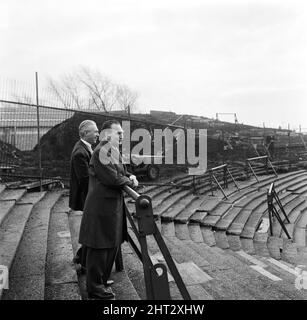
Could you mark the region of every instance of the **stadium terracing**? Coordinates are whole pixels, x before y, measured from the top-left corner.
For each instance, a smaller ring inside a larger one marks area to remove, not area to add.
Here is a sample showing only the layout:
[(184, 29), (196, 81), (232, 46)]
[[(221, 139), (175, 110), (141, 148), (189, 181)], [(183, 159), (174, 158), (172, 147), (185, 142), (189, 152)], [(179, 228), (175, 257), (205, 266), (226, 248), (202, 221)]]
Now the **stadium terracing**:
[[(161, 166), (159, 179), (153, 181), (140, 177), (141, 183), (136, 192), (127, 191), (125, 200), (130, 213), (128, 219), (130, 241), (124, 243), (112, 272), (112, 278), (115, 282), (112, 288), (118, 300), (134, 300), (166, 297), (170, 299), (221, 300), (229, 299), (238, 300), (301, 300), (307, 297), (305, 274), (307, 267), (306, 231), (307, 221), (307, 192), (306, 147), (300, 135), (291, 134), (286, 131), (242, 126), (214, 121), (186, 118), (185, 126), (206, 127), (210, 138), (208, 146), (208, 171), (201, 176), (189, 176), (184, 168)], [(77, 137), (76, 128), (81, 119), (91, 117), (99, 124), (111, 115), (74, 113), (71, 118), (67, 117), (50, 128), (41, 139), (43, 173), (41, 182), (37, 179), (36, 146), (29, 150), (21, 150), (10, 141), (1, 141), (1, 148), (8, 154), (5, 158), (2, 153), (2, 166), (0, 191), (0, 264), (9, 268), (9, 289), (0, 290), (2, 300), (74, 300), (87, 299), (85, 287), (85, 276), (78, 272), (78, 266), (73, 264), (73, 257), (79, 247), (78, 240), (81, 213), (72, 213), (68, 206), (68, 156)], [(154, 265), (163, 264), (168, 268), (162, 279), (158, 278)], [(141, 213), (145, 210), (150, 217), (144, 221)], [(153, 124), (156, 113), (149, 118)], [(161, 281), (161, 286), (155, 285), (155, 281)], [(63, 145), (67, 149), (59, 154)], [(173, 118), (164, 120), (170, 124)], [(266, 138), (275, 135), (273, 141)], [(144, 236), (147, 248), (144, 252)], [(185, 124), (178, 122), (178, 126)]]

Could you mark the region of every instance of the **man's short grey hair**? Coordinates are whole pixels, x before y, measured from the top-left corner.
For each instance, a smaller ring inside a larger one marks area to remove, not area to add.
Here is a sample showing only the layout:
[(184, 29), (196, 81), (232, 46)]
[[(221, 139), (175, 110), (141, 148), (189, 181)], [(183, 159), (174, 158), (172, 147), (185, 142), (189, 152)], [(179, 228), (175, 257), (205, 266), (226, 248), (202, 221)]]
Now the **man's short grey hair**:
[(79, 126), (79, 136), (82, 137), (84, 136), (86, 131), (90, 125), (95, 125), (96, 127), (96, 123), (94, 121), (90, 120), (85, 120), (81, 122)]

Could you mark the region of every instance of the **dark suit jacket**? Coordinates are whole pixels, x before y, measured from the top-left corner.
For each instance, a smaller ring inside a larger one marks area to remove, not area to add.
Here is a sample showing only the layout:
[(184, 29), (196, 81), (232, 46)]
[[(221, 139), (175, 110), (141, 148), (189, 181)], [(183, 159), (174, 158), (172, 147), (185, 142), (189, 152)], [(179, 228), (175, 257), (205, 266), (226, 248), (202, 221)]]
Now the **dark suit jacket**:
[(91, 154), (86, 145), (80, 140), (75, 144), (71, 155), (70, 168), (70, 184), (69, 207), (73, 210), (79, 210), (83, 211), (84, 205), (88, 190), (89, 176), (89, 165)]
[(84, 210), (80, 227), (79, 239), (79, 243), (88, 247), (99, 249), (116, 247), (122, 243), (127, 237), (126, 208), (123, 195), (123, 187), (126, 185), (132, 185), (131, 179), (127, 178), (131, 175), (127, 171), (125, 165), (119, 164), (103, 164), (99, 159), (99, 153), (105, 142), (100, 142), (95, 149), (90, 162), (89, 175), (89, 189), (85, 204)]

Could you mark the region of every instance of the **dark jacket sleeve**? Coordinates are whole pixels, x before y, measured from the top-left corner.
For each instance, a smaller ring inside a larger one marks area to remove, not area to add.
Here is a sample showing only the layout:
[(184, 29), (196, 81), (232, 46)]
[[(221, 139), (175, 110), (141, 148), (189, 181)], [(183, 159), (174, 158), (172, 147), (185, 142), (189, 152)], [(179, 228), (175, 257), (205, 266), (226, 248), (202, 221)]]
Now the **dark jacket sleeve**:
[(88, 157), (85, 153), (79, 152), (77, 152), (74, 156), (72, 160), (72, 164), (75, 170), (76, 175), (79, 182), (79, 183), (83, 184), (84, 183), (88, 183), (89, 177), (89, 162)]
[(110, 163), (106, 165), (107, 164), (102, 164), (99, 159), (99, 153), (94, 153), (93, 166), (98, 179), (100, 180), (102, 184), (112, 188), (121, 188), (125, 185), (129, 185), (129, 186), (133, 184), (131, 180), (126, 176), (120, 173), (119, 173), (114, 164)]

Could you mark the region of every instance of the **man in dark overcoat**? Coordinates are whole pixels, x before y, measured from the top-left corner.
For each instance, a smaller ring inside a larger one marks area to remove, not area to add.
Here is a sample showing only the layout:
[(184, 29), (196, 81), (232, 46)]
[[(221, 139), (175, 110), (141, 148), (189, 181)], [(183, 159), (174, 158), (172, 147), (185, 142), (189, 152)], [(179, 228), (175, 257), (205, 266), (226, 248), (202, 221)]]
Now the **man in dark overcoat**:
[[(89, 298), (104, 299), (109, 299), (115, 297), (111, 289), (107, 287), (107, 282), (111, 272), (119, 246), (127, 239), (126, 208), (123, 193), (123, 188), (125, 185), (135, 187), (138, 183), (135, 176), (128, 173), (125, 166), (122, 161), (118, 146), (122, 142), (123, 136), (123, 131), (119, 122), (115, 120), (109, 120), (104, 123), (101, 132), (101, 141), (95, 149), (91, 158), (89, 168), (89, 187), (80, 228), (79, 242), (87, 248), (86, 264), (87, 268), (87, 276), (86, 283)], [(103, 159), (110, 156), (110, 161), (104, 162)]]
[[(97, 126), (95, 122), (91, 120), (85, 120), (79, 124), (79, 135), (80, 139), (76, 143), (74, 147), (71, 155), (70, 166), (70, 183), (69, 206), (72, 211), (83, 211), (84, 205), (88, 190), (89, 176), (89, 164), (92, 152), (92, 146), (96, 144), (99, 134)], [(85, 270), (85, 262), (86, 254), (85, 249), (81, 247), (77, 252), (73, 262), (80, 263), (83, 270)]]

